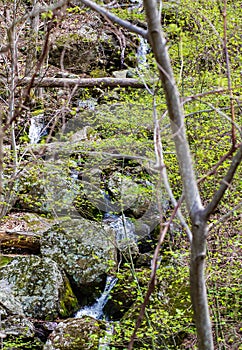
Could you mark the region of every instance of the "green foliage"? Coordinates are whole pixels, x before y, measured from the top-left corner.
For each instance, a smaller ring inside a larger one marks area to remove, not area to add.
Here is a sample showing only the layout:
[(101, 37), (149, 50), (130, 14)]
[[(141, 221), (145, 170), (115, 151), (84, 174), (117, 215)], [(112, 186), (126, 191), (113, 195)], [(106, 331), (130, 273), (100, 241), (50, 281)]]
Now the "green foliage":
[(53, 13), (50, 9), (49, 11), (43, 12), (41, 15), (42, 20), (48, 20), (53, 18)]
[(15, 349), (28, 350), (28, 349), (35, 350), (39, 350), (43, 349), (43, 343), (37, 338), (31, 338), (29, 339), (23, 336), (14, 337), (12, 336), (4, 340), (2, 345), (3, 345), (2, 349), (5, 350)]
[(6, 265), (10, 262), (11, 262), (13, 258), (12, 257), (4, 256), (0, 255), (0, 268)]
[[(183, 264), (178, 264), (178, 257), (170, 251), (168, 252), (170, 264), (162, 263), (157, 271), (155, 292), (151, 295), (147, 310), (148, 317), (144, 319), (140, 328), (137, 333), (134, 349), (152, 349), (152, 340), (155, 344), (155, 347), (161, 349), (181, 349), (181, 345), (183, 340), (189, 333), (194, 334), (194, 329), (189, 291), (189, 276), (188, 267)], [(132, 305), (121, 319), (119, 324), (115, 325), (115, 334), (112, 341), (117, 347), (121, 344), (127, 344), (133, 332), (135, 322), (139, 312), (141, 303), (143, 302), (150, 276), (150, 270), (142, 268), (142, 270), (135, 270), (135, 280), (127, 270), (121, 271), (118, 275), (119, 280), (113, 291), (113, 298), (115, 303), (115, 295), (119, 297), (118, 302), (121, 308), (127, 309), (127, 299)], [(120, 295), (117, 291), (120, 290)]]
[[(206, 177), (209, 172), (231, 148), (230, 96), (226, 89), (228, 83), (223, 41), (224, 31), (222, 3), (214, 1), (182, 1), (163, 1), (162, 21), (177, 82), (184, 102), (185, 120), (187, 135), (194, 161), (196, 175), (198, 179), (205, 178), (199, 185), (203, 203), (207, 204), (218, 188), (231, 163), (231, 156), (219, 166), (215, 172)], [(40, 208), (42, 203), (39, 199), (45, 187), (54, 183), (53, 209), (69, 207), (68, 194), (73, 183), (70, 177), (70, 170), (74, 167), (81, 171), (85, 167), (89, 170), (103, 162), (101, 188), (105, 190), (105, 181), (117, 165), (103, 154), (123, 154), (142, 158), (142, 166), (148, 171), (154, 163), (153, 128), (153, 119), (152, 110), (154, 103), (153, 95), (144, 90), (120, 89), (102, 89), (99, 104), (94, 114), (70, 105), (68, 119), (73, 117), (75, 126), (79, 117), (81, 125), (89, 125), (92, 129), (91, 135), (83, 142), (65, 151), (71, 159), (57, 159), (48, 173), (43, 170), (41, 162), (28, 168), (21, 181), (21, 187), (16, 191), (20, 201), (24, 202), (29, 209)], [(188, 286), (189, 282), (188, 258), (180, 236), (174, 238), (175, 252), (164, 252), (163, 260), (157, 271), (156, 289), (152, 295), (147, 310), (148, 315), (138, 332), (135, 349), (151, 349), (153, 341), (158, 349), (181, 349), (194, 348), (195, 338)], [(237, 208), (229, 219), (213, 228), (209, 238), (209, 257), (207, 265), (209, 303), (211, 308), (216, 342), (225, 348), (240, 348), (241, 329), (239, 323), (242, 317), (241, 304), (241, 245), (239, 237), (241, 230), (241, 208)], [(113, 293), (113, 297), (122, 315), (120, 323), (115, 324), (115, 333), (111, 342), (114, 349), (120, 347), (124, 349), (132, 334), (137, 316), (149, 281), (150, 270), (143, 268), (135, 272), (136, 280), (128, 269), (121, 269), (118, 275), (119, 281)], [(157, 82), (157, 74), (153, 55), (149, 54), (145, 65), (137, 69), (134, 73), (146, 81), (154, 95), (157, 113), (160, 122), (161, 136), (164, 152), (164, 160), (173, 192), (177, 199), (181, 196), (182, 186), (173, 141), (173, 136), (170, 132), (164, 93)], [(242, 56), (240, 48), (241, 26), (241, 1), (227, 1), (227, 28), (228, 46), (235, 107), (235, 121), (240, 126), (242, 122), (241, 117), (241, 68)], [(218, 223), (220, 216), (232, 210), (241, 200), (242, 186), (239, 171), (210, 223)], [(81, 215), (90, 219), (101, 219), (101, 212), (95, 207), (88, 203), (84, 189), (80, 186), (79, 193), (74, 200), (75, 207)], [(124, 7), (111, 10), (120, 17), (138, 23), (145, 21), (143, 12), (138, 8), (131, 11)], [(10, 151), (5, 160), (4, 174), (7, 181), (3, 195), (12, 188), (12, 157)], [(79, 41), (80, 36), (77, 32), (59, 37), (59, 45)], [(82, 89), (77, 96), (84, 100), (97, 95), (99, 89)], [(156, 183), (157, 178), (146, 170), (140, 179)], [(53, 109), (57, 109), (58, 95), (51, 91), (46, 100), (52, 99)], [(82, 14), (84, 10), (77, 6), (67, 9), (68, 14)], [(104, 71), (97, 66), (89, 73), (94, 77), (102, 76)], [(143, 188), (137, 187), (138, 193), (148, 197), (150, 193)], [(52, 18), (53, 14), (50, 10), (41, 16), (46, 20)], [(132, 50), (127, 54), (132, 62), (136, 59)], [(218, 93), (202, 94), (209, 91), (215, 91), (221, 88), (225, 91)], [(66, 142), (72, 133), (66, 133), (61, 140)], [(21, 142), (26, 142), (26, 134), (20, 136)], [(55, 179), (59, 180), (60, 174), (64, 180), (56, 185)], [(93, 197), (98, 200), (97, 192), (93, 190)], [(82, 155), (78, 158), (75, 153), (75, 148)], [(1, 95), (5, 98), (6, 92), (1, 90)], [(129, 170), (138, 165), (133, 162)], [(8, 204), (8, 198), (4, 198), (4, 205)], [(137, 47), (139, 40), (135, 38), (134, 43)], [(66, 153), (62, 147), (59, 153)], [(236, 132), (239, 143), (240, 133)], [(119, 196), (118, 188), (114, 195)], [(131, 172), (130, 178), (136, 180)], [(186, 100), (189, 95), (194, 97)], [(4, 259), (2, 265), (8, 262)], [(67, 292), (66, 299), (70, 298)]]
[(239, 231), (235, 235), (237, 225), (227, 224), (227, 228), (221, 226), (216, 234), (215, 239), (209, 241), (208, 262), (207, 273), (210, 277), (208, 281), (208, 294), (210, 306), (212, 313), (216, 338), (217, 342), (228, 346), (238, 347), (240, 343), (241, 331), (239, 327), (242, 314), (241, 300), (242, 296), (241, 286), (242, 280), (241, 258), (240, 253), (242, 246)]
[(68, 12), (66, 13), (75, 14), (79, 14), (83, 12), (83, 10), (78, 6), (74, 6), (72, 7), (68, 7), (66, 11)]

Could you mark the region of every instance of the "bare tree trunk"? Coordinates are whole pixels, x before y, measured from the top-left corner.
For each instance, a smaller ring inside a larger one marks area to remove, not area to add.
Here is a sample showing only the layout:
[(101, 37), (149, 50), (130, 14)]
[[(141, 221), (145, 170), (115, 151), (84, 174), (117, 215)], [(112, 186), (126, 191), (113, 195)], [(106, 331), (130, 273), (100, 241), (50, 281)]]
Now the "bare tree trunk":
[(166, 98), (176, 150), (181, 175), (184, 189), (186, 204), (192, 223), (191, 261), (190, 268), (191, 297), (197, 331), (199, 347), (200, 350), (213, 350), (212, 330), (209, 313), (205, 280), (204, 274), (206, 253), (207, 221), (201, 201), (195, 176), (188, 142), (186, 136), (183, 111), (181, 106), (179, 94), (174, 77), (169, 55), (166, 45), (166, 41), (161, 26), (156, 0), (144, 0), (144, 6), (147, 19), (149, 40), (153, 50), (157, 63)]
[(190, 275), (190, 291), (194, 314), (194, 318), (197, 330), (199, 350), (212, 350), (213, 348), (212, 330), (209, 313), (209, 308), (208, 304), (206, 287), (205, 274), (206, 243), (207, 232), (208, 232), (206, 220), (204, 217), (203, 211), (197, 215), (197, 219), (192, 228), (193, 238), (191, 245)]

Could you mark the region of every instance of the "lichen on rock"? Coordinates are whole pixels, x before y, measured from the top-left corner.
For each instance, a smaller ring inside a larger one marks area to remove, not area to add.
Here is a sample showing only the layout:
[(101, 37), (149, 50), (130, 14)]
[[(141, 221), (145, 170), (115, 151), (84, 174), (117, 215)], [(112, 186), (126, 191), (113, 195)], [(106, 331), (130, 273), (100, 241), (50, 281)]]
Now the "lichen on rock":
[(116, 249), (114, 245), (115, 239), (113, 230), (104, 225), (102, 226), (82, 218), (73, 219), (55, 226), (44, 233), (41, 242), (41, 251), (42, 255), (53, 260), (65, 271), (77, 288), (82, 289), (86, 294), (90, 292), (89, 288), (102, 283), (110, 266), (110, 261), (116, 264)]
[(24, 315), (31, 317), (46, 320), (53, 320), (61, 315), (67, 316), (71, 314), (76, 310), (78, 303), (76, 298), (72, 292), (67, 278), (59, 268), (56, 262), (46, 257), (42, 258), (35, 256), (18, 256), (10, 263), (0, 270), (0, 282), (7, 281), (13, 294), (21, 304)]
[(84, 318), (68, 319), (59, 323), (59, 324), (52, 333), (44, 346), (44, 350), (81, 350), (98, 349), (99, 340), (105, 333), (106, 325), (104, 321), (99, 321), (87, 316), (82, 317)]

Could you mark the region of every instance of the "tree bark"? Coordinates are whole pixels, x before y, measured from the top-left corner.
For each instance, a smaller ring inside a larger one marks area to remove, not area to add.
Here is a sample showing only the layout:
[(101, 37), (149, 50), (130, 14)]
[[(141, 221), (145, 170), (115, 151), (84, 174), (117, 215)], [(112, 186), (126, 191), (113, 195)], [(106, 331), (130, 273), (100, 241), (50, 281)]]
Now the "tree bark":
[(144, 6), (147, 19), (149, 40), (156, 59), (166, 99), (176, 150), (184, 191), (187, 209), (192, 222), (192, 238), (191, 247), (190, 278), (191, 298), (193, 307), (199, 346), (199, 350), (213, 350), (213, 345), (212, 330), (209, 313), (205, 280), (204, 274), (206, 253), (207, 219), (202, 205), (195, 175), (189, 145), (186, 136), (186, 132), (184, 122), (184, 116), (180, 101), (180, 98), (174, 77), (169, 55), (166, 45), (166, 41), (162, 31), (156, 0), (144, 0)]
[(197, 216), (193, 223), (192, 228), (193, 239), (191, 243), (190, 273), (190, 290), (191, 298), (194, 314), (194, 318), (197, 331), (198, 338), (198, 342), (199, 350), (211, 350), (214, 348), (213, 343), (212, 332), (212, 328), (210, 319), (208, 302), (207, 297), (205, 274), (206, 245), (207, 234), (208, 230), (204, 211), (201, 211)]

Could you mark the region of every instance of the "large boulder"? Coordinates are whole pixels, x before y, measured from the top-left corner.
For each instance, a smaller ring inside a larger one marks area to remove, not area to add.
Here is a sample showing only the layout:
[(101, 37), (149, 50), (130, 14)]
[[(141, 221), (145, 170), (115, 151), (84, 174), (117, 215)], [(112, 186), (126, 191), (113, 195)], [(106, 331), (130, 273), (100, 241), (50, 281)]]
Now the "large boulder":
[[(106, 70), (110, 71), (120, 69), (123, 65), (136, 66), (136, 59), (135, 54), (137, 45), (133, 45), (134, 39), (134, 35), (122, 32), (104, 23), (103, 19), (96, 13), (90, 10), (84, 10), (76, 7), (76, 13), (72, 12), (69, 16), (66, 16), (52, 35), (50, 52), (49, 57), (49, 62), (55, 66), (63, 68), (71, 73), (80, 74), (88, 74), (94, 77), (99, 77), (107, 75)], [(132, 40), (126, 40), (124, 35), (132, 36)]]
[[(78, 302), (71, 289), (68, 279), (60, 270), (56, 262), (46, 257), (42, 258), (35, 256), (20, 256), (15, 258), (12, 262), (0, 269), (0, 284), (7, 283), (11, 292), (9, 295), (13, 294), (21, 304), (23, 312), (26, 316), (46, 320), (53, 320), (60, 316), (65, 317), (71, 315), (77, 308)], [(21, 310), (19, 305), (19, 314)]]
[[(121, 208), (123, 207), (125, 211), (135, 218), (140, 218), (147, 210), (149, 206), (150, 202), (150, 192), (148, 186), (144, 183), (138, 183), (138, 179), (134, 179), (134, 174), (125, 175), (119, 171), (115, 171), (110, 177), (108, 184), (108, 188), (111, 194), (113, 199), (119, 203)], [(138, 174), (139, 170), (142, 174), (141, 166), (137, 171), (137, 165), (135, 168)]]
[(94, 77), (99, 77), (107, 75), (106, 71), (115, 71), (126, 66), (130, 66), (134, 67), (137, 63), (136, 58), (136, 48), (138, 40), (136, 36), (124, 30), (120, 30), (106, 23), (101, 16), (91, 10), (80, 9), (76, 6), (74, 11), (69, 11), (69, 15), (64, 18), (58, 25), (57, 29), (51, 33), (51, 44), (49, 56), (49, 62), (55, 66), (63, 68), (71, 73), (78, 74), (88, 74)]
[(60, 322), (53, 332), (52, 332), (43, 349), (46, 350), (81, 350), (98, 349), (99, 340), (105, 333), (106, 323), (103, 321), (99, 321), (88, 316), (84, 316), (83, 318), (68, 319), (62, 322)]
[(76, 219), (69, 220), (53, 227), (44, 233), (41, 239), (41, 251), (42, 255), (55, 261), (66, 273), (73, 285), (79, 290), (81, 295), (89, 295), (93, 291), (95, 286), (98, 286), (104, 282), (107, 272), (111, 266), (116, 266), (115, 232), (106, 225), (102, 225), (82, 218)]

